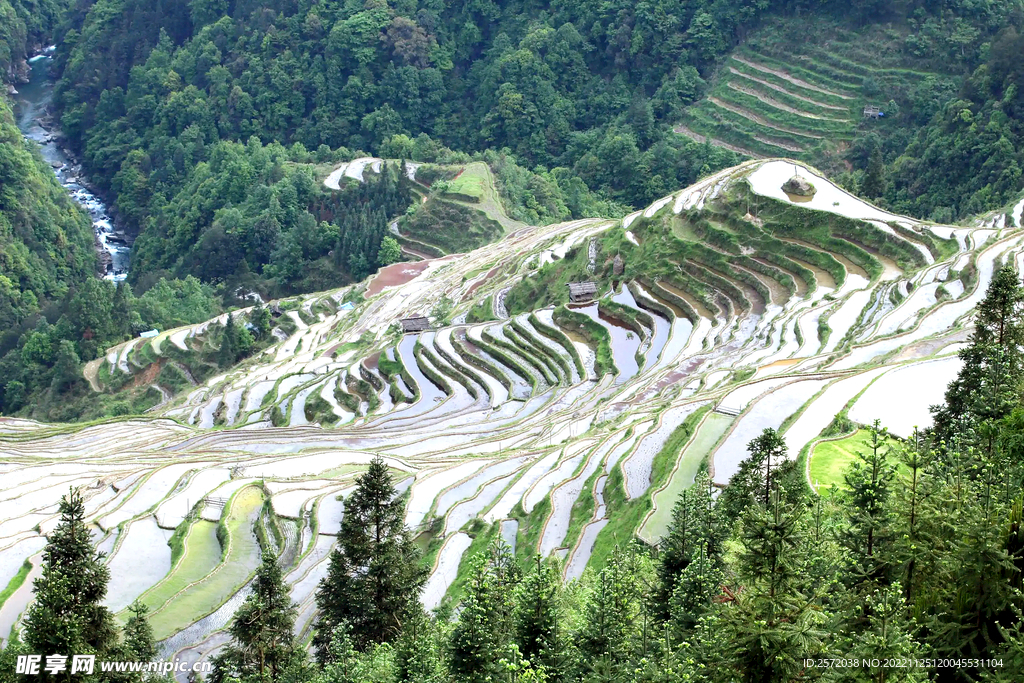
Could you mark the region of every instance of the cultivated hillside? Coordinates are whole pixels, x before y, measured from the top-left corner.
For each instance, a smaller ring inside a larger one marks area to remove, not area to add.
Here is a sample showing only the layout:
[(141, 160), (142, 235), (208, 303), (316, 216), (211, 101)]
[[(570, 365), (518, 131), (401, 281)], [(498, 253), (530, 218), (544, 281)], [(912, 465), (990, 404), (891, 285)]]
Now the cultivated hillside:
[[(731, 53), (716, 70), (705, 97), (682, 112), (675, 131), (702, 142), (709, 137), (712, 144), (756, 159), (784, 155), (814, 163), (835, 162), (856, 140), (892, 136), (924, 124), (934, 112), (928, 105), (938, 92), (952, 91), (959, 77), (953, 65), (916, 57), (901, 45), (907, 38), (905, 31), (875, 27), (860, 31), (844, 29), (824, 21), (806, 18), (793, 21), (778, 21), (758, 31)], [(864, 117), (866, 107), (878, 108), (882, 117)]]
[[(564, 577), (573, 579), (633, 536), (656, 541), (667, 529), (672, 502), (705, 463), (717, 485), (729, 482), (753, 437), (769, 426), (783, 430), (791, 458), (805, 452), (840, 412), (863, 424), (879, 417), (900, 437), (929, 422), (928, 409), (960, 367), (955, 353), (967, 338), (971, 315), (999, 263), (1022, 259), (1021, 203), (966, 227), (933, 225), (884, 212), (842, 191), (808, 167), (789, 160), (754, 161), (716, 174), (621, 220), (591, 219), (509, 231), (502, 239), (467, 253), (391, 265), (363, 284), (277, 302), (276, 343), (228, 372), (197, 381), (191, 366), (212, 348), (227, 317), (119, 345), (86, 371), (95, 389), (153, 384), (165, 398), (150, 415), (89, 425), (57, 426), (0, 418), (0, 586), (7, 585), (28, 557), (36, 576), (43, 536), (56, 522), (56, 501), (71, 486), (83, 486), (98, 545), (110, 555), (111, 587), (107, 602), (116, 612), (141, 595), (163, 649), (196, 659), (227, 639), (223, 632), (258, 561), (260, 546), (274, 546), (285, 559), (301, 634), (309, 634), (316, 581), (324, 575), (346, 492), (375, 453), (385, 456), (408, 500), (407, 517), (433, 570), (421, 599), (430, 608), (462, 590), (461, 558), (501, 534), (523, 559), (536, 551), (564, 558)], [(31, 597), (31, 581), (25, 579), (0, 608), (0, 635), (6, 636)], [(567, 282), (595, 282), (595, 300), (569, 306)], [(785, 194), (781, 186), (796, 173), (816, 188), (812, 198)], [(402, 335), (401, 318), (429, 317), (429, 329)], [(244, 325), (245, 309), (232, 322)]]

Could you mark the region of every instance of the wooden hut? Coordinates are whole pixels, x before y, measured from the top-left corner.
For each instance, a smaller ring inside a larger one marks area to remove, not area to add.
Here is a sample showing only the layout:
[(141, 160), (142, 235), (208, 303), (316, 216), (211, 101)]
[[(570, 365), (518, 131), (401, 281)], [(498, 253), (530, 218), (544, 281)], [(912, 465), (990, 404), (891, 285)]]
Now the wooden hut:
[(586, 282), (568, 283), (570, 298), (571, 302), (580, 302), (592, 299), (597, 293), (598, 289), (596, 283), (591, 281)]
[(427, 317), (411, 317), (401, 319), (400, 322), (402, 326), (403, 333), (416, 333), (425, 331), (429, 329), (429, 321)]
[(884, 115), (882, 111), (879, 107), (871, 105), (866, 105), (863, 110), (863, 116), (866, 118), (870, 118), (877, 119)]

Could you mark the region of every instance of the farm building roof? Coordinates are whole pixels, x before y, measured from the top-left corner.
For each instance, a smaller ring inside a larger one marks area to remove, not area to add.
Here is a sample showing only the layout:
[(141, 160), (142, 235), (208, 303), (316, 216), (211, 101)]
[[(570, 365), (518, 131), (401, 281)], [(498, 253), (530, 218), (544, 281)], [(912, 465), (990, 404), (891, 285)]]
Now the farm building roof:
[(590, 281), (585, 282), (567, 283), (569, 289), (570, 297), (574, 300), (580, 298), (591, 297), (597, 293), (597, 283)]
[(402, 326), (403, 332), (421, 332), (429, 329), (429, 320), (425, 317), (411, 317), (409, 318), (404, 318), (400, 320)]

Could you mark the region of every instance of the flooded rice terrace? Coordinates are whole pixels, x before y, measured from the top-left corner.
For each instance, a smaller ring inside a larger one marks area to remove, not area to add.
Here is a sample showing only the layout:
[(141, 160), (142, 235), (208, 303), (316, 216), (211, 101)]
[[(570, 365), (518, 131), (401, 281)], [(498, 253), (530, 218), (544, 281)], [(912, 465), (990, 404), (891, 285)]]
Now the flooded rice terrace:
[(92, 220), (97, 246), (105, 274), (105, 279), (122, 282), (127, 276), (129, 263), (130, 245), (126, 236), (114, 230), (106, 205), (84, 185), (80, 168), (57, 142), (60, 133), (47, 111), (53, 99), (54, 81), (50, 73), (55, 47), (51, 46), (28, 60), (30, 67), (29, 82), (18, 86), (17, 92), (14, 96), (16, 121), (19, 129), (25, 138), (38, 144), (44, 160), (52, 167), (58, 180), (75, 202), (88, 212)]

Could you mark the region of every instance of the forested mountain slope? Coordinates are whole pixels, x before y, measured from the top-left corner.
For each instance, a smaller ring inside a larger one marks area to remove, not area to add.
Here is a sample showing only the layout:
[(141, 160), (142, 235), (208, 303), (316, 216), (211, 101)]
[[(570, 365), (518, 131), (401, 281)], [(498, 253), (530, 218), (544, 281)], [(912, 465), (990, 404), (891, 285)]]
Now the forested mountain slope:
[(97, 268), (91, 224), (87, 216), (74, 204), (54, 177), (52, 171), (28, 142), (24, 141), (5, 102), (0, 99), (0, 357), (16, 344), (24, 322), (37, 317), (41, 310), (60, 302), (70, 290), (95, 276)]
[[(388, 158), (464, 163), (457, 154), (507, 149), (518, 163), (543, 175), (545, 191), (576, 218), (608, 214), (601, 197), (637, 207), (742, 158), (728, 149), (700, 144), (671, 130), (679, 124), (724, 137), (757, 108), (775, 129), (753, 135), (785, 144), (737, 143), (734, 148), (769, 155), (808, 150), (809, 158), (849, 187), (889, 201), (892, 207), (947, 221), (1005, 203), (1020, 186), (1017, 68), (1011, 60), (1020, 2), (951, 3), (939, 9), (878, 3), (806, 5), (798, 2), (690, 4), (558, 3), (544, 7), (478, 2), (415, 3), (143, 2), (136, 0), (100, 0), (73, 13), (57, 58), (62, 126), (98, 183), (114, 195), (123, 220), (142, 234), (131, 282), (145, 287), (162, 275), (224, 278), (225, 272), (205, 273), (191, 253), (212, 232), (202, 249), (224, 254), (223, 272), (241, 262), (264, 282), (309, 290), (278, 267), (269, 215), (303, 195), (288, 164), (348, 160), (362, 151)], [(899, 114), (874, 129), (863, 125), (856, 107), (837, 118), (819, 110), (793, 138), (790, 111), (780, 113), (748, 93), (727, 89), (743, 103), (693, 107), (722, 70), (751, 70), (735, 61), (765, 48), (778, 59), (791, 41), (802, 59), (817, 59), (826, 73), (881, 104), (896, 101)], [(275, 219), (282, 238), (295, 227), (303, 212), (289, 210)], [(358, 279), (361, 265), (336, 258), (336, 266)], [(380, 237), (371, 237), (364, 258), (371, 269)], [(516, 186), (507, 193), (522, 202), (526, 188)], [(210, 187), (208, 199), (196, 199), (199, 187)], [(240, 178), (227, 188), (226, 173)]]

